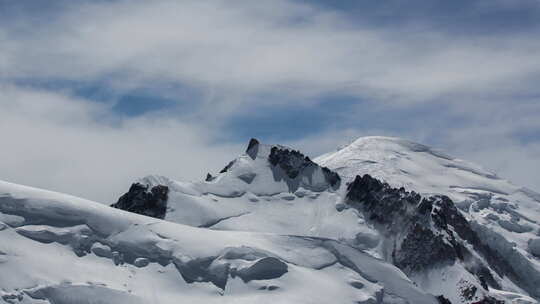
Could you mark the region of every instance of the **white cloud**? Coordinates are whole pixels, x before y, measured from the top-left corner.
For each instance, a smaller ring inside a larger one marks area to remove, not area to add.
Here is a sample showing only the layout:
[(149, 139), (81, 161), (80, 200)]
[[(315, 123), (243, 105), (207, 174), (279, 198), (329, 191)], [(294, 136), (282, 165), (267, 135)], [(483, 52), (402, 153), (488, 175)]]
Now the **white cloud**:
[(111, 81), (120, 86), (130, 86), (162, 81), (185, 84), (213, 91), (216, 95), (211, 104), (226, 108), (250, 101), (247, 95), (276, 90), (287, 90), (289, 94), (298, 94), (308, 96), (339, 90), (363, 96), (371, 96), (390, 101), (418, 102), (457, 92), (476, 92), (499, 87), (504, 84), (513, 87), (521, 84), (521, 79), (537, 73), (540, 67), (540, 42), (527, 36), (508, 36), (498, 39), (478, 37), (469, 38), (455, 37), (446, 34), (406, 27), (399, 29), (362, 28), (346, 23), (348, 19), (336, 12), (330, 12), (284, 0), (267, 1), (214, 1), (210, 2), (192, 1), (108, 1), (70, 6), (56, 21), (47, 26), (22, 31), (20, 27), (4, 27), (2, 52), (4, 77), (34, 77), (91, 80), (114, 76)]
[(128, 188), (129, 184), (137, 178), (150, 174), (160, 174), (179, 179), (199, 179), (204, 177), (207, 171), (216, 172), (240, 152), (242, 147), (232, 144), (212, 144), (212, 130), (206, 130), (199, 126), (166, 119), (140, 118), (106, 122), (115, 118), (109, 117), (107, 106), (54, 93), (3, 86), (0, 90), (0, 137), (2, 141), (0, 152), (0, 163), (1, 179), (77, 195), (106, 203), (110, 203)]
[[(378, 129), (374, 130), (332, 130), (290, 143), (314, 155), (330, 150), (353, 136), (380, 134), (401, 136), (438, 146), (464, 158), (471, 158), (511, 179), (540, 190), (537, 180), (538, 146), (517, 141), (515, 133), (540, 131), (537, 82), (540, 70), (540, 41), (529, 33), (498, 36), (455, 36), (426, 27), (383, 28), (354, 25), (341, 14), (286, 0), (252, 1), (125, 1), (72, 2), (53, 19), (39, 23), (26, 22), (41, 17), (35, 11), (14, 23), (0, 21), (0, 82), (9, 83), (18, 79), (103, 82), (120, 90), (141, 87), (158, 87), (179, 84), (200, 90), (202, 97), (192, 101), (202, 110), (194, 115), (200, 120), (180, 121), (168, 115), (120, 120), (111, 115), (109, 105), (92, 103), (72, 97), (63, 92), (49, 92), (11, 86), (0, 87), (0, 134), (6, 144), (0, 151), (1, 178), (80, 195), (104, 201), (119, 193), (135, 178), (150, 173), (169, 175), (175, 178), (195, 178), (217, 169), (241, 151), (244, 147), (212, 144), (213, 140), (222, 136), (221, 124), (247, 103), (285, 104), (292, 101), (314, 103), (322, 95), (347, 94), (382, 103), (381, 107), (404, 107), (441, 106), (441, 119), (448, 114), (463, 118), (468, 123), (443, 121), (436, 125), (410, 126), (403, 117), (403, 130)], [(268, 93), (285, 98), (254, 98)], [(348, 113), (346, 119), (355, 119), (356, 113)]]

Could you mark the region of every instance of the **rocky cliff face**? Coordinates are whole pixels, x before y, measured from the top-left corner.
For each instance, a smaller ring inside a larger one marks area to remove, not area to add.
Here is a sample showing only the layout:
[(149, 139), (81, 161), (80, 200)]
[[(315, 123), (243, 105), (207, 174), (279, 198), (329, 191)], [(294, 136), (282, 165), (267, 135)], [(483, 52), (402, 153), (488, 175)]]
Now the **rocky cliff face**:
[(321, 167), (312, 161), (310, 158), (295, 150), (291, 150), (274, 146), (271, 149), (268, 161), (272, 166), (275, 179), (284, 179), (287, 183), (293, 192), (301, 185), (314, 190), (325, 190), (314, 187), (309, 187), (308, 183), (302, 182), (305, 180), (312, 180), (315, 170), (321, 170), (325, 184), (330, 186), (330, 188), (337, 189), (340, 185), (341, 179), (338, 174), (325, 167)]
[(121, 196), (117, 202), (117, 203), (110, 205), (112, 207), (128, 211), (135, 213), (162, 219), (166, 216), (168, 194), (169, 190), (167, 186), (162, 185), (158, 185), (151, 188), (149, 186), (138, 183), (133, 183), (128, 192)]
[[(461, 263), (467, 271), (477, 279), (483, 289), (487, 291), (491, 288), (499, 289), (502, 288), (494, 276), (508, 277), (533, 292), (538, 288), (527, 284), (526, 278), (520, 276), (501, 255), (484, 244), (476, 232), (472, 229), (470, 224), (458, 210), (452, 200), (446, 196), (433, 196), (424, 198), (413, 191), (409, 192), (402, 188), (394, 188), (366, 174), (362, 176), (357, 176), (347, 187), (346, 201), (349, 206), (362, 212), (371, 223), (380, 230), (382, 234), (390, 240), (391, 248), (386, 249), (391, 253), (388, 260), (410, 275)], [(464, 289), (462, 297), (473, 299), (477, 293), (478, 287), (472, 285)], [(479, 303), (497, 303), (495, 299), (485, 295)]]

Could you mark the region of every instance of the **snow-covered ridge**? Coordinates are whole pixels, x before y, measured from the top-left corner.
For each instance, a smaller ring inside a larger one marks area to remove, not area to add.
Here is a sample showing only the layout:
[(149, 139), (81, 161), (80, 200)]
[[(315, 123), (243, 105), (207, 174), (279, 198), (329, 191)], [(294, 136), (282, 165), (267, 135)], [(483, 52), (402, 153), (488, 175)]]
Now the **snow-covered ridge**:
[(406, 301), (410, 303), (436, 303), (435, 298), (424, 293), (396, 268), (351, 247), (332, 240), (245, 232), (214, 231), (172, 223), (123, 211), (71, 196), (0, 182), (0, 287), (0, 303), (177, 303), (182, 302), (197, 303), (327, 303), (339, 299), (344, 303), (386, 301)]
[[(416, 191), (425, 196), (434, 195), (445, 195), (451, 198), (486, 244), (503, 255), (514, 268), (535, 286), (540, 286), (540, 253), (536, 248), (540, 238), (540, 205), (539, 194), (525, 188), (517, 186), (499, 177), (495, 174), (475, 164), (455, 158), (437, 150), (399, 138), (374, 136), (361, 138), (335, 152), (328, 153), (316, 158), (316, 162), (337, 172), (346, 181), (351, 181), (357, 173), (368, 174), (394, 186)], [(540, 287), (529, 290), (540, 298)]]
[[(315, 158), (315, 162), (339, 173), (341, 181), (339, 190), (328, 187), (326, 191), (314, 191), (308, 187), (298, 186), (293, 193), (287, 184), (275, 179), (268, 161), (272, 147), (293, 150), (275, 145), (254, 145), (250, 143), (246, 152), (232, 162), (217, 176), (210, 175), (206, 181), (190, 183), (172, 181), (162, 177), (147, 177), (139, 182), (151, 186), (168, 185), (171, 189), (166, 219), (194, 226), (222, 230), (254, 231), (322, 237), (340, 240), (365, 251), (372, 255), (396, 263), (389, 256), (387, 242), (391, 239), (354, 208), (348, 208), (345, 199), (347, 192), (346, 186), (358, 175), (368, 174), (394, 186), (416, 191), (426, 197), (433, 195), (448, 195), (470, 223), (476, 238), (482, 238), (493, 254), (500, 254), (504, 256), (512, 269), (530, 282), (525, 291), (501, 272), (496, 286), (505, 290), (507, 298), (520, 298), (517, 294), (538, 294), (534, 287), (539, 278), (537, 251), (537, 242), (539, 230), (534, 218), (539, 218), (538, 205), (534, 192), (514, 185), (477, 165), (458, 159), (438, 150), (402, 139), (386, 137), (368, 137), (359, 139), (337, 151)], [(433, 286), (432, 281), (444, 279), (438, 274), (432, 274), (430, 280), (415, 275), (415, 281), (434, 294), (446, 294), (455, 301), (461, 301), (459, 293), (461, 289), (483, 289), (481, 280), (465, 263), (443, 270), (451, 274), (453, 286)], [(253, 175), (254, 171), (263, 183), (248, 183), (244, 181), (245, 175)], [(482, 256), (474, 259), (485, 260)], [(526, 216), (532, 212), (533, 217)]]
[[(205, 180), (193, 182), (176, 181), (162, 176), (149, 176), (139, 180), (122, 199), (125, 208), (164, 220), (137, 215), (66, 195), (0, 182), (0, 272), (17, 273), (8, 279), (0, 276), (0, 303), (86, 303), (80, 295), (109, 303), (173, 303), (185, 301), (191, 303), (292, 303), (431, 303), (449, 300), (453, 303), (538, 303), (540, 280), (540, 195), (530, 190), (516, 186), (477, 165), (457, 159), (427, 146), (396, 138), (370, 137), (359, 139), (347, 146), (312, 160), (294, 149), (251, 141), (245, 151), (216, 174), (209, 174)], [(432, 251), (441, 250), (450, 258), (438, 260), (417, 250)], [(36, 262), (36, 252), (53, 261), (49, 264)], [(364, 177), (363, 182), (352, 183), (359, 175)]]

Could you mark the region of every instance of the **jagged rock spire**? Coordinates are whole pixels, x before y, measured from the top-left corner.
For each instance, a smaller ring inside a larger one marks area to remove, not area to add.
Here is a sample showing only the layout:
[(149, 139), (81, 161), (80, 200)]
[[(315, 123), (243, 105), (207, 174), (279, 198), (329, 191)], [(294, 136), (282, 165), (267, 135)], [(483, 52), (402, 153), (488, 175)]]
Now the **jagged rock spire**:
[(258, 151), (259, 147), (259, 143), (260, 144), (258, 140), (254, 138), (251, 138), (247, 147), (246, 152), (253, 160), (256, 158)]

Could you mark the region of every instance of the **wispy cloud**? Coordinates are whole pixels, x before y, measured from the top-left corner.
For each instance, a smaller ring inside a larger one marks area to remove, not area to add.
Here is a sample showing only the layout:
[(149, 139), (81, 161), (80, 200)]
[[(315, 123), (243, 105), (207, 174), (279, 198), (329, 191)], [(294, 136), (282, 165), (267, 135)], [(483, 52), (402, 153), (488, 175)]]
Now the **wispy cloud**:
[[(4, 150), (0, 167), (7, 178), (51, 188), (79, 183), (77, 172), (86, 171), (94, 189), (74, 192), (103, 200), (99, 187), (107, 187), (109, 194), (119, 184), (150, 171), (178, 177), (194, 177), (234, 156), (228, 144), (220, 144), (231, 138), (245, 140), (249, 132), (263, 135), (269, 140), (283, 140), (317, 153), (352, 136), (378, 133), (408, 137), (447, 149), (464, 158), (470, 157), (538, 190), (540, 175), (530, 168), (538, 166), (539, 99), (540, 53), (539, 29), (540, 5), (534, 1), (432, 1), (420, 1), (404, 6), (394, 1), (378, 4), (349, 1), (322, 2), (282, 0), (262, 1), (121, 1), (59, 1), (54, 4), (33, 3), (5, 5), (0, 16), (0, 66), (2, 133), (15, 144)], [(131, 106), (142, 99), (132, 94), (143, 91), (146, 105)], [(106, 183), (99, 180), (108, 167), (110, 179)], [(82, 84), (94, 89), (81, 90), (72, 84)], [(23, 178), (29, 172), (50, 172)], [(106, 99), (88, 91), (105, 92)], [(45, 86), (41, 83), (64, 83), (59, 86)], [(117, 116), (119, 110), (132, 116)]]
[(0, 152), (0, 165), (2, 173), (2, 179), (78, 195), (108, 203), (128, 188), (130, 183), (140, 177), (150, 174), (160, 174), (179, 179), (203, 179), (206, 172), (216, 172), (244, 147), (234, 144), (213, 144), (212, 133), (199, 126), (161, 117), (118, 118), (111, 116), (108, 106), (55, 93), (4, 86), (0, 86), (0, 137), (3, 143)]
[(339, 90), (363, 96), (369, 95), (391, 101), (424, 101), (455, 92), (479, 92), (504, 85), (508, 89), (520, 84), (524, 78), (537, 77), (540, 66), (539, 41), (527, 35), (514, 34), (501, 37), (484, 36), (464, 37), (413, 26), (401, 28), (349, 26), (345, 14), (295, 2), (279, 0), (275, 1), (237, 1), (233, 2), (167, 1), (154, 2), (140, 1), (102, 1), (69, 6), (50, 24), (35, 28), (32, 23), (3, 28), (2, 75), (6, 78), (65, 78), (83, 80), (93, 80), (105, 78), (119, 86), (138, 86), (152, 82), (167, 82), (180, 83), (215, 91), (217, 98), (213, 103), (222, 103), (222, 95), (237, 94), (234, 102), (240, 102), (243, 96), (264, 91), (287, 90), (289, 94), (305, 94), (309, 96)]

